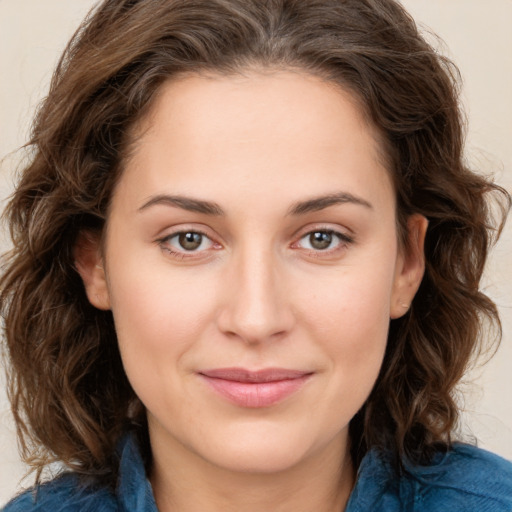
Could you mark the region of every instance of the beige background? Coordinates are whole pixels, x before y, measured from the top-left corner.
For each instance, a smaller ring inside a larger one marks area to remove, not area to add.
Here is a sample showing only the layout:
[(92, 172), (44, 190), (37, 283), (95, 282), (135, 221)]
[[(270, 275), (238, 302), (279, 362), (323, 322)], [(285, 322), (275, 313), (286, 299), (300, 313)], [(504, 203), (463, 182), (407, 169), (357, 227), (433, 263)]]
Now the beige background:
[[(512, 0), (403, 0), (404, 4), (422, 27), (436, 31), (444, 40), (447, 46), (441, 50), (453, 57), (461, 69), (464, 80), (463, 96), (470, 123), (467, 148), (467, 154), (473, 166), (495, 173), (499, 182), (512, 192), (512, 30)], [(3, 202), (11, 189), (14, 169), (21, 155), (15, 151), (26, 139), (30, 120), (38, 103), (47, 89), (52, 70), (63, 47), (86, 12), (96, 3), (92, 0), (0, 0), (0, 156), (3, 160), (0, 175), (0, 197)], [(477, 437), (479, 445), (512, 459), (512, 269), (509, 256), (512, 252), (512, 219), (494, 252), (484, 287), (499, 306), (503, 317), (504, 339), (497, 356), (486, 366), (474, 372), (464, 385), (465, 432)], [(2, 380), (0, 382), (0, 506), (18, 489), (24, 469), (18, 460), (15, 440)]]

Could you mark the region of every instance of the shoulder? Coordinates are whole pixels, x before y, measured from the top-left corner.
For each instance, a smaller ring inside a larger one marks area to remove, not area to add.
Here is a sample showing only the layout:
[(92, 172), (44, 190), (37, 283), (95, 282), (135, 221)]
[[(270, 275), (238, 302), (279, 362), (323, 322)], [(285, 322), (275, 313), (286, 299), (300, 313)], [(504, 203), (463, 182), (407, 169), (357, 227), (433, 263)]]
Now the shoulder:
[(105, 488), (82, 485), (77, 476), (71, 473), (67, 473), (47, 483), (26, 491), (15, 498), (4, 507), (1, 512), (108, 512), (114, 512), (118, 510), (115, 497)]
[(494, 454), (470, 445), (456, 444), (451, 451), (439, 458), (436, 464), (427, 467), (411, 468), (409, 472), (409, 477), (415, 488), (415, 501), (423, 506), (417, 509), (426, 511), (435, 510), (440, 504), (447, 505), (452, 504), (457, 507), (453, 510), (487, 512), (512, 512), (512, 463)]
[(360, 512), (368, 510), (375, 512), (407, 511), (412, 510), (416, 512), (436, 512), (440, 510), (449, 510), (453, 512), (512, 512), (512, 463), (490, 452), (466, 444), (456, 444), (449, 452), (438, 454), (430, 466), (405, 465), (405, 470), (400, 474), (395, 471), (389, 458), (380, 453), (372, 451), (364, 458), (359, 469), (357, 482), (346, 512)]
[(116, 512), (121, 511), (138, 512), (158, 512), (150, 483), (146, 476), (144, 462), (140, 453), (136, 437), (133, 432), (129, 432), (120, 439), (117, 449), (117, 453), (119, 457), (119, 473), (114, 491), (100, 482), (86, 484), (76, 473), (65, 473), (57, 478), (34, 489), (29, 490), (12, 500), (1, 512)]

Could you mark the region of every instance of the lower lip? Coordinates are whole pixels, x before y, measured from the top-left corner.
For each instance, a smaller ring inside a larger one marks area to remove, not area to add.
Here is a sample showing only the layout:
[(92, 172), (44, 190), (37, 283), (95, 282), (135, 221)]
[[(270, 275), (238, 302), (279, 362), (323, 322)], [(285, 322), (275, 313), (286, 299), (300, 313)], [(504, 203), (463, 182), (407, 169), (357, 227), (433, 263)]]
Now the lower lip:
[(269, 382), (250, 383), (213, 378), (203, 375), (201, 376), (213, 390), (238, 406), (249, 408), (259, 408), (268, 407), (278, 403), (298, 391), (311, 376), (311, 374), (307, 374), (302, 377)]

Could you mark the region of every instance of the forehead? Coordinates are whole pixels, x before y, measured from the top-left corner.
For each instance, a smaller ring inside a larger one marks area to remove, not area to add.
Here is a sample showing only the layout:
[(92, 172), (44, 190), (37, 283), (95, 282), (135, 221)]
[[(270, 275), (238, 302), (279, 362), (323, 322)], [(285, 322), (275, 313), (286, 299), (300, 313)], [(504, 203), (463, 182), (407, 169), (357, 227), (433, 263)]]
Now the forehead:
[[(204, 187), (206, 192), (233, 193), (234, 187), (279, 188), (285, 198), (287, 190), (293, 189), (293, 193), (307, 195), (314, 184), (317, 193), (328, 192), (342, 185), (339, 178), (344, 176), (349, 186), (362, 189), (366, 186), (378, 191), (379, 187), (389, 188), (390, 183), (377, 130), (368, 123), (358, 102), (353, 95), (339, 86), (303, 72), (293, 71), (249, 71), (241, 75), (190, 75), (171, 80), (162, 86), (148, 113), (136, 127), (133, 148), (125, 169), (126, 174), (138, 174), (138, 186), (149, 194), (170, 186), (174, 188)], [(224, 185), (219, 187), (207, 182)]]

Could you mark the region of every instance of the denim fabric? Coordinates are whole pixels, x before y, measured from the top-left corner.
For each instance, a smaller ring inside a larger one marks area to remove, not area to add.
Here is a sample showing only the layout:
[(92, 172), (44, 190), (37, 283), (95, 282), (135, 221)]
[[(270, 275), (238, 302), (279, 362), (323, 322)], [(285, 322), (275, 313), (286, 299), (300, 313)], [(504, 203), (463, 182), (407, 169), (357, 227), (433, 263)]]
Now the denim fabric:
[[(398, 477), (387, 458), (374, 451), (367, 454), (359, 468), (356, 483), (345, 512), (512, 512), (512, 464), (496, 455), (469, 445), (457, 444), (451, 452), (437, 456), (433, 464), (427, 467), (407, 466), (402, 476)], [(69, 473), (41, 486), (36, 492), (28, 491), (16, 498), (4, 508), (2, 512), (23, 512), (27, 511), (52, 512), (157, 512), (151, 486), (145, 475), (144, 466), (134, 437), (127, 436), (120, 445), (120, 476), (115, 493), (101, 487), (81, 486), (76, 475)]]
[(456, 444), (451, 452), (438, 455), (430, 466), (412, 466), (405, 464), (405, 470), (402, 476), (398, 477), (392, 468), (389, 460), (376, 452), (370, 452), (363, 460), (359, 468), (356, 486), (351, 495), (346, 512), (508, 512), (512, 512), (512, 463), (494, 454), (470, 445)]

